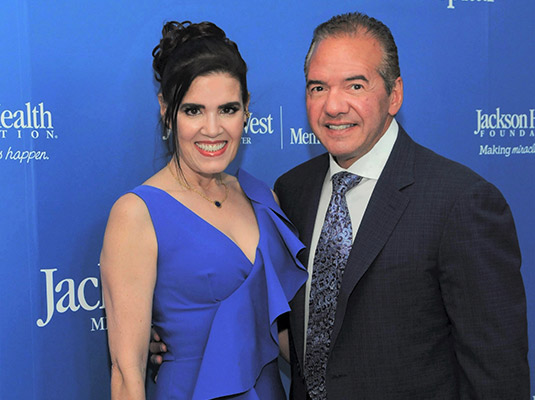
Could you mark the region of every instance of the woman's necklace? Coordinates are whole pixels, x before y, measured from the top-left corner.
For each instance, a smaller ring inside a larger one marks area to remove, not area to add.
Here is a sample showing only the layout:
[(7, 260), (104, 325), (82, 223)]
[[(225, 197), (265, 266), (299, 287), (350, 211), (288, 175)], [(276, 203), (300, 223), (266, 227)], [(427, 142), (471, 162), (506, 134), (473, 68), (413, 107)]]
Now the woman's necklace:
[(217, 208), (221, 208), (223, 203), (228, 197), (229, 190), (226, 184), (222, 181), (220, 176), (218, 180), (220, 184), (224, 186), (225, 190), (225, 197), (221, 201), (215, 200), (210, 198), (200, 191), (194, 188), (185, 182), (182, 182), (173, 172), (170, 164), (168, 164), (172, 175), (173, 175), (179, 184), (181, 186), (186, 189), (195, 193), (216, 206)]

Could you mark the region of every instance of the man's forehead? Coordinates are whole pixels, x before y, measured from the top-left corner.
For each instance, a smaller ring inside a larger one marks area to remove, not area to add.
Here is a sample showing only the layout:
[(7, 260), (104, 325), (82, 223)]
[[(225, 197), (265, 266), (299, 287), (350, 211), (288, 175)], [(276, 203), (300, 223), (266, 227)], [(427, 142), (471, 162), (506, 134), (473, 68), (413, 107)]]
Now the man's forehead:
[(312, 80), (323, 79), (336, 76), (340, 79), (344, 80), (369, 79), (371, 74), (375, 71), (382, 61), (382, 49), (375, 38), (368, 35), (361, 35), (357, 37), (345, 35), (344, 37), (334, 36), (326, 38), (319, 43), (311, 56), (307, 77), (307, 81)]

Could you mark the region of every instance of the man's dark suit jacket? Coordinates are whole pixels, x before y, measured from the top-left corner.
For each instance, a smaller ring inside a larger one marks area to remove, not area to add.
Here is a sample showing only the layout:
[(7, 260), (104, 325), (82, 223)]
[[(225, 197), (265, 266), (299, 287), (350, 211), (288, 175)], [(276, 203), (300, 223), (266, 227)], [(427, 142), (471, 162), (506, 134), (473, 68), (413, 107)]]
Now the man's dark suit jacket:
[[(521, 258), (513, 219), (506, 201), (495, 187), (467, 168), (440, 156), (412, 141), (401, 126), (397, 141), (374, 190), (352, 248), (341, 286), (328, 363), (326, 385), (329, 400), (346, 399), (434, 399), (529, 399), (529, 373), (525, 293), (520, 272)], [(283, 210), (296, 226), (305, 245), (310, 245), (320, 193), (329, 164), (328, 155), (324, 154), (296, 167), (279, 178), (274, 186)], [(291, 399), (298, 400), (307, 398), (303, 375), (304, 287), (293, 300), (290, 318), (292, 370)], [(299, 257), (306, 266), (309, 254), (305, 250)]]

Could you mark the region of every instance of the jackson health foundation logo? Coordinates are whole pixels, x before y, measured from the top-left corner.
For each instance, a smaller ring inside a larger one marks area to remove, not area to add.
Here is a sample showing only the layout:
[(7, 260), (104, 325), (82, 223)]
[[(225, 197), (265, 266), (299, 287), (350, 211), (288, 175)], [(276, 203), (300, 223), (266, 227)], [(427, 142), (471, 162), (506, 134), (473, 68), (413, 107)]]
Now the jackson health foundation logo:
[(100, 314), (105, 307), (100, 288), (100, 279), (93, 276), (89, 276), (82, 279), (78, 282), (74, 278), (63, 277), (58, 280), (58, 268), (46, 268), (39, 271), (43, 274), (44, 283), (45, 301), (46, 305), (44, 314), (36, 320), (36, 324), (39, 328), (43, 328), (47, 326), (59, 315), (74, 313), (81, 311), (90, 312), (97, 312), (98, 316), (89, 318), (88, 328), (93, 332), (107, 330), (106, 318)]
[(460, 3), (494, 3), (494, 0), (447, 0), (447, 8), (450, 9), (455, 9), (455, 6)]
[(0, 103), (0, 160), (7, 161), (13, 161), (27, 164), (34, 161), (48, 160), (49, 156), (46, 151), (36, 150), (34, 145), (31, 149), (25, 148), (28, 140), (51, 140), (58, 139), (54, 129), (52, 112), (46, 108), (44, 101), (35, 105), (30, 102), (26, 102), (23, 106), (16, 109), (4, 108)]
[(535, 109), (529, 109), (525, 112), (521, 113), (513, 113), (505, 112), (499, 107), (490, 112), (486, 112), (482, 109), (476, 109), (476, 129), (472, 132), (484, 142), (484, 144), (480, 144), (479, 155), (502, 155), (506, 157), (518, 154), (535, 154)]

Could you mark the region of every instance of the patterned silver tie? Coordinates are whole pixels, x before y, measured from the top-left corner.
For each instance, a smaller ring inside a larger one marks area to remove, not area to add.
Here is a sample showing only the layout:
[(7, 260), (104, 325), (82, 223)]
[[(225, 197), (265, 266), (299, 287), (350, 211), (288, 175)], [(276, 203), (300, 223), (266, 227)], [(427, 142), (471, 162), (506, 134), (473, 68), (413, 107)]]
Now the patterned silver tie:
[(327, 362), (335, 316), (338, 296), (345, 267), (352, 245), (352, 226), (345, 196), (346, 192), (358, 184), (362, 178), (348, 172), (340, 172), (332, 176), (333, 191), (314, 257), (309, 306), (309, 320), (307, 330), (305, 365), (305, 376), (311, 400), (322, 400), (327, 399), (325, 384)]

